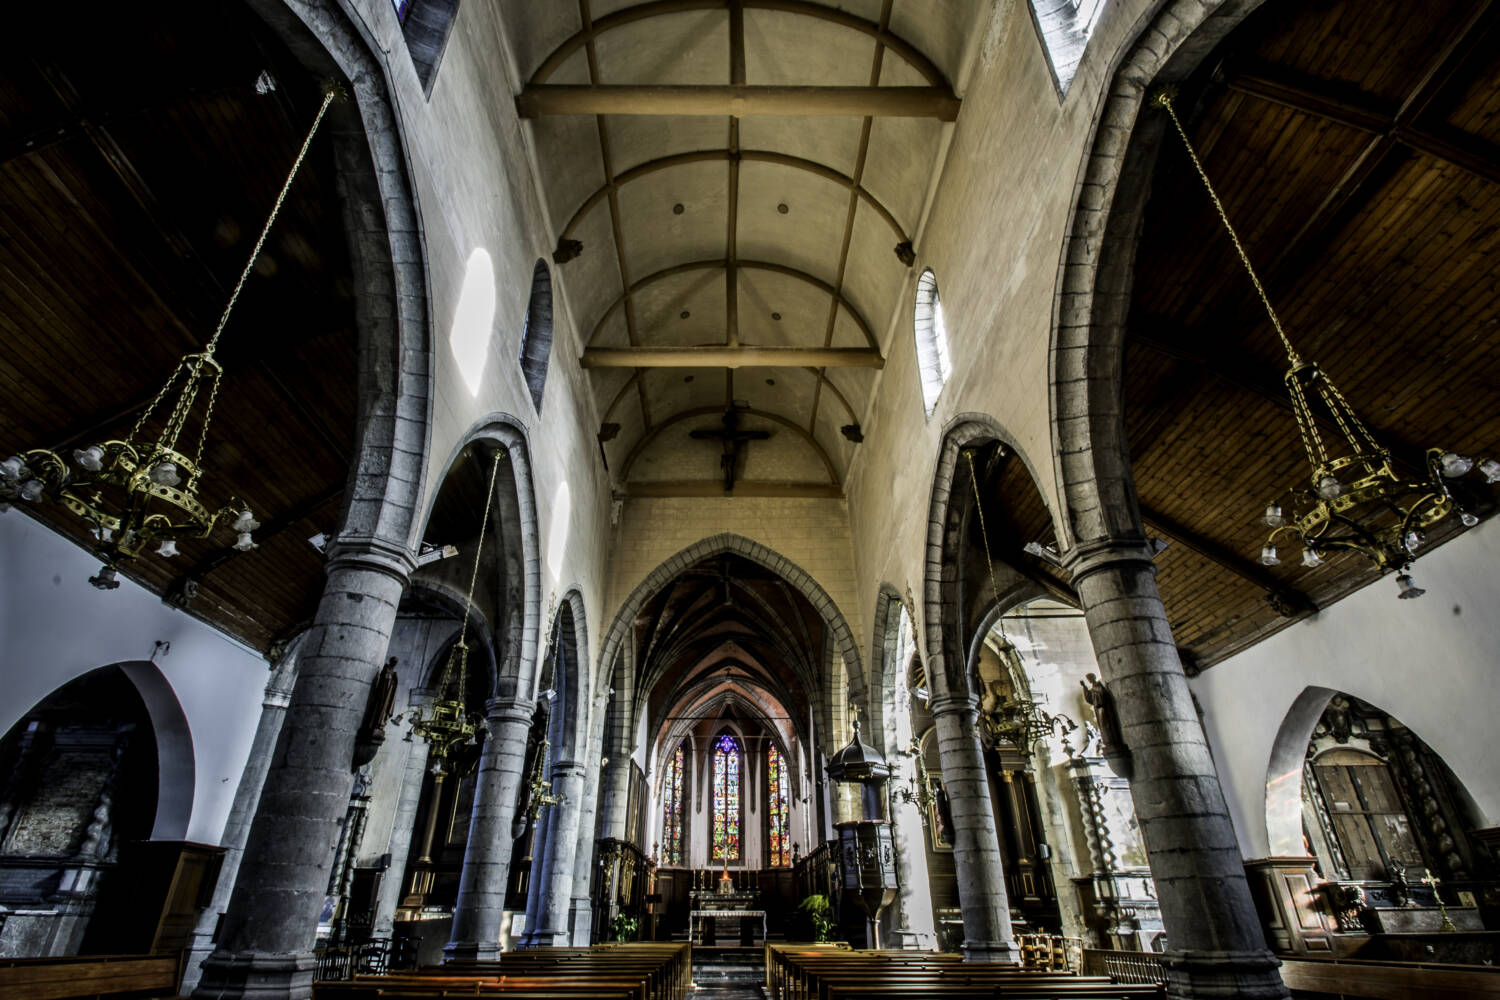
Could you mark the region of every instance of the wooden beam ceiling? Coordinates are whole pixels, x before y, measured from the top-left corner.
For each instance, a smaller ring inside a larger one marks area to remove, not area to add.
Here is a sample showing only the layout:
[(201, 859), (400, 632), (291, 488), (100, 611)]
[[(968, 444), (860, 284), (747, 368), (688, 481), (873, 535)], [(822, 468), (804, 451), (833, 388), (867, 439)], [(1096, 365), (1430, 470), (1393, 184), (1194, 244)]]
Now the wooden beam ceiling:
[(525, 86), (515, 102), (519, 116), (525, 118), (560, 115), (648, 115), (652, 116), (903, 117), (934, 118), (948, 123), (956, 119), (961, 101), (949, 90), (938, 87), (883, 87), (704, 85), (578, 85), (544, 84)]
[(588, 348), (583, 353), (580, 364), (585, 368), (664, 368), (712, 367), (723, 368), (760, 367), (846, 367), (883, 368), (885, 361), (877, 350), (858, 348), (763, 347), (740, 345), (735, 346), (634, 347), (626, 348)]

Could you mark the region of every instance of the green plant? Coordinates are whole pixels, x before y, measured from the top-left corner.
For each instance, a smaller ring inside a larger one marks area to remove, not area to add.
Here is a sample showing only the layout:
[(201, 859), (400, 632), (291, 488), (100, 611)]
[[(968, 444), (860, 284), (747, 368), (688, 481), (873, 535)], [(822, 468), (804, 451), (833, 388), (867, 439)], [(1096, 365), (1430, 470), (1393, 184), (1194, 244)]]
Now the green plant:
[(813, 894), (803, 899), (794, 912), (792, 931), (801, 939), (817, 942), (825, 942), (832, 939), (834, 926), (831, 903), (825, 895)]
[(612, 923), (612, 928), (615, 942), (627, 942), (635, 940), (638, 929), (638, 922), (635, 916), (622, 912), (615, 916)]

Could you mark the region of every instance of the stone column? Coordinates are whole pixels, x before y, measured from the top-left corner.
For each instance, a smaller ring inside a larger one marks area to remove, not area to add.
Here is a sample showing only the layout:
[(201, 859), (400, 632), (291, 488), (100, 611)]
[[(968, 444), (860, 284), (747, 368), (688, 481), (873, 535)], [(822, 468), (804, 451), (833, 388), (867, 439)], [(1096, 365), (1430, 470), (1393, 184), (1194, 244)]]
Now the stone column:
[(569, 923), (573, 884), (573, 871), (584, 786), (584, 764), (573, 760), (558, 760), (552, 770), (552, 792), (562, 797), (562, 802), (551, 807), (547, 831), (547, 847), (542, 878), (537, 897), (538, 922), (535, 928), (527, 927), (527, 946), (568, 946), (571, 941)]
[(201, 963), (214, 951), (213, 934), (230, 901), (251, 824), (291, 696), (290, 690), (295, 674), (295, 653), (277, 667), (265, 690), (262, 712), (247, 761), (236, 790), (236, 795), (221, 838), (221, 844), (225, 849), (212, 901), (202, 914), (194, 932), (185, 964), (181, 993), (185, 996), (195, 990), (201, 975)]
[(601, 837), (624, 840), (629, 814), (629, 785), (631, 757), (629, 748), (618, 748), (610, 756), (610, 761), (601, 780), (604, 789), (602, 806), (603, 816)]
[(978, 702), (970, 695), (935, 694), (930, 704), (936, 727), (944, 783), (952, 816), (954, 857), (965, 935), (963, 947), (967, 961), (1016, 963), (1020, 960), (1012, 929), (1004, 871), (983, 755), (977, 730)]
[(571, 910), (572, 942), (575, 947), (590, 945), (593, 931), (593, 900), (591, 891), (594, 871), (596, 821), (601, 767), (594, 762), (599, 760), (603, 734), (601, 730), (589, 741), (579, 814), (573, 871)]
[[(390, 867), (382, 877), (371, 937), (387, 939), (394, 935), (394, 916), (403, 894), (407, 862), (427, 769), (429, 747), (425, 740), (413, 738), (408, 747), (404, 773), (389, 840)], [(411, 708), (425, 708), (425, 699), (412, 698)]]
[(204, 962), (197, 998), (277, 997), (298, 999), (310, 997), (317, 923), (353, 781), (352, 759), (356, 731), (362, 720), (371, 683), (382, 665), (411, 564), (404, 553), (338, 546), (329, 559), (324, 593), (299, 657), (299, 672), (253, 822), (216, 951)]
[(917, 803), (907, 801), (892, 793), (892, 827), (900, 887), (892, 917), (892, 945), (898, 948), (916, 950), (936, 950), (936, 937), (927, 865), (923, 818)]
[(512, 844), (512, 828), (533, 706), (517, 700), (493, 699), (486, 706), (490, 731), (482, 752), (450, 940), (445, 949), (448, 960), (493, 960), (500, 955), (500, 935)]
[(1067, 563), (1085, 615), (1103, 678), (1108, 684), (1132, 768), (1131, 791), (1161, 905), (1170, 950), (1166, 956), (1169, 996), (1182, 999), (1207, 997), (1287, 998), (1277, 970), (1279, 963), (1267, 949), (1223, 795), (1154, 581), (1155, 568), (1144, 545), (1107, 541), (1076, 546)]

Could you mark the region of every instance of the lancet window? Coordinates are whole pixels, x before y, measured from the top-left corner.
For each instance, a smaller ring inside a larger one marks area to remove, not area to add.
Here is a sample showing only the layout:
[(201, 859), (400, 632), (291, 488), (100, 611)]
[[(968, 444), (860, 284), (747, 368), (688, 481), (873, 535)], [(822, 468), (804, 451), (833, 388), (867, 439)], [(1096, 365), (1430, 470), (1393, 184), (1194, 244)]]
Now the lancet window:
[(715, 741), (713, 760), (713, 810), (711, 836), (712, 854), (712, 862), (738, 862), (741, 857), (741, 760), (739, 743), (726, 732)]
[(679, 745), (668, 760), (664, 776), (662, 796), (663, 808), (663, 821), (661, 841), (661, 865), (679, 865), (684, 864), (683, 807), (682, 781), (684, 761), (683, 748)]
[(767, 770), (768, 784), (769, 866), (774, 867), (784, 867), (790, 865), (790, 838), (788, 772), (784, 756), (773, 744), (768, 751)]

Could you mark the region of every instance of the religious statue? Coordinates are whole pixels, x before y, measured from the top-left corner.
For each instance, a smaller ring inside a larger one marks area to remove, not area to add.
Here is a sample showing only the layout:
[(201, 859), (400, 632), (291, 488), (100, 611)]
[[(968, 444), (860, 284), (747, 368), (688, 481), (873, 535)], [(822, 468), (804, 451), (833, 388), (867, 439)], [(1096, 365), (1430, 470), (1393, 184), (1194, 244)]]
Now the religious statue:
[(1100, 736), (1100, 750), (1102, 755), (1125, 752), (1125, 748), (1112, 696), (1101, 680), (1093, 673), (1086, 673), (1086, 680), (1079, 682), (1084, 691), (1084, 699), (1092, 709)]
[(357, 733), (352, 764), (356, 770), (371, 761), (385, 738), (385, 727), (393, 710), (398, 682), (395, 667), (399, 659), (392, 656), (377, 675), (370, 688), (364, 714)]

